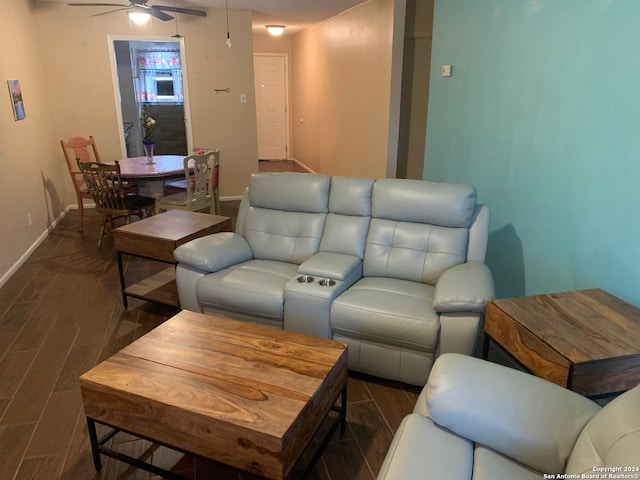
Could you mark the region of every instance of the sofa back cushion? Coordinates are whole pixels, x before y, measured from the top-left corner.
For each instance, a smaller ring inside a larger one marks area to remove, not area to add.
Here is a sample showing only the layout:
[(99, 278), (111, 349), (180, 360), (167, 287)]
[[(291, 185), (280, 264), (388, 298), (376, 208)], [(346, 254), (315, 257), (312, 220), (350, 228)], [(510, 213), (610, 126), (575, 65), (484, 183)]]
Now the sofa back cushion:
[(443, 184), (415, 180), (383, 179), (375, 182), (372, 194), (372, 217), (366, 244), (363, 268), (364, 275), (396, 278), (430, 284), (435, 284), (441, 273), (454, 265), (465, 262), (469, 237), (469, 230), (476, 208), (476, 192), (473, 187), (465, 185)]
[(416, 180), (398, 179), (380, 179), (375, 182), (372, 195), (372, 217), (378, 218), (433, 225), (452, 228), (469, 228), (476, 208), (477, 195), (474, 187), (468, 185), (439, 183)]
[(319, 174), (285, 172), (283, 173), (268, 173), (252, 174), (250, 182), (249, 194), (250, 206), (259, 208), (284, 211), (314, 213), (328, 213), (329, 193), (331, 185), (331, 177)]
[[(590, 420), (579, 436), (567, 463), (566, 473), (579, 475), (584, 474), (600, 474), (600, 478), (616, 478), (615, 475), (631, 475), (638, 479), (640, 464), (640, 384), (629, 391), (607, 403), (602, 410)], [(614, 467), (622, 470), (606, 470)], [(630, 477), (616, 477), (620, 478), (632, 478)]]
[(242, 218), (243, 226), (237, 230), (242, 233), (249, 244), (256, 259), (273, 260), (299, 264), (318, 251), (328, 208), (331, 179), (324, 175), (295, 173), (270, 173), (252, 175), (248, 194), (249, 206)]
[(329, 200), (329, 210), (322, 239), (320, 245), (320, 251), (352, 255), (362, 259), (364, 254), (364, 250), (371, 217), (371, 197), (374, 180), (365, 178), (339, 177), (333, 177)]

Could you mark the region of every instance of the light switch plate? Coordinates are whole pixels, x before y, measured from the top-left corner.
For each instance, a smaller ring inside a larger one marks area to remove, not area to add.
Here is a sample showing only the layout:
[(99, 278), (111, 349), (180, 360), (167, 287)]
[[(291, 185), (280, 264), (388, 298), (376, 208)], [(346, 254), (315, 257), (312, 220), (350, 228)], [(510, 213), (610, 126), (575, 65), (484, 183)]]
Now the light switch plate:
[(443, 77), (451, 77), (452, 75), (452, 69), (451, 65), (444, 65), (442, 66), (441, 75)]

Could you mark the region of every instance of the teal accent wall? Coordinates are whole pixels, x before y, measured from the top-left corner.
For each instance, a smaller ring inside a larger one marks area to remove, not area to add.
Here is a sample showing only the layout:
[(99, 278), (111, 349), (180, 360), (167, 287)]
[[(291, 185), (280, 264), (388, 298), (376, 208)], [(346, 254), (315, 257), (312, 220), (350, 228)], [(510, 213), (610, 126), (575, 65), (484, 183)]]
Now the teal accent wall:
[[(636, 305), (640, 305), (640, 0), (435, 0), (429, 104), (424, 170), (426, 180), (473, 184), (477, 188), (480, 202), (490, 205), (492, 217), (487, 262), (493, 271), (498, 298), (595, 287), (602, 288)], [(452, 78), (440, 77), (441, 65), (452, 64)]]

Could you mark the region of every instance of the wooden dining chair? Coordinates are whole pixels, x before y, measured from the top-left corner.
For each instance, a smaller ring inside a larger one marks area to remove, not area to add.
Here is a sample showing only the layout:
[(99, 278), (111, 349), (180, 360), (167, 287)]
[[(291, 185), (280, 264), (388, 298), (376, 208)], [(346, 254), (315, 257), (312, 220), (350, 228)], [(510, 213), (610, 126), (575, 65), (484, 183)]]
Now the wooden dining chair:
[(183, 180), (184, 190), (161, 197), (157, 202), (157, 211), (163, 211), (173, 209), (200, 211), (207, 209), (213, 214), (220, 214), (219, 196), (217, 187), (218, 179), (220, 152), (217, 150), (202, 150), (184, 158), (185, 179)]
[[(79, 161), (84, 163), (91, 162), (101, 163), (101, 161), (95, 141), (92, 135), (87, 138), (76, 136), (70, 138), (68, 141), (60, 140), (61, 145), (72, 181), (76, 193), (78, 208), (78, 230), (83, 232), (84, 218), (84, 199), (93, 199), (92, 195), (89, 193), (83, 177), (82, 172), (78, 170), (77, 163)], [(137, 185), (125, 182), (125, 188), (131, 193), (139, 193), (139, 189)]]
[[(219, 190), (220, 168), (220, 152), (214, 149), (194, 148), (193, 153), (196, 154), (201, 155), (208, 152), (214, 152), (214, 162), (215, 160), (212, 184), (212, 191), (214, 199), (214, 212), (216, 215), (220, 215), (220, 201)], [(186, 192), (187, 179), (181, 179), (164, 183), (164, 195), (170, 195)], [(190, 174), (189, 181), (192, 185), (195, 180), (194, 176)]]
[(96, 145), (93, 137), (90, 135), (88, 139), (83, 137), (75, 136), (66, 141), (60, 140), (61, 145), (76, 194), (78, 207), (78, 230), (83, 232), (84, 218), (84, 199), (94, 199), (88, 191), (82, 173), (78, 168), (77, 161), (86, 162), (95, 162), (100, 163), (100, 159)]
[(87, 187), (96, 205), (96, 211), (103, 216), (102, 224), (98, 240), (98, 247), (100, 247), (105, 233), (110, 232), (114, 227), (114, 220), (118, 218), (124, 218), (125, 224), (130, 223), (132, 214), (143, 219), (145, 212), (148, 217), (155, 213), (155, 199), (131, 193), (128, 187), (122, 182), (119, 162), (117, 160), (112, 164), (103, 164), (96, 162), (83, 162), (78, 159), (77, 164)]

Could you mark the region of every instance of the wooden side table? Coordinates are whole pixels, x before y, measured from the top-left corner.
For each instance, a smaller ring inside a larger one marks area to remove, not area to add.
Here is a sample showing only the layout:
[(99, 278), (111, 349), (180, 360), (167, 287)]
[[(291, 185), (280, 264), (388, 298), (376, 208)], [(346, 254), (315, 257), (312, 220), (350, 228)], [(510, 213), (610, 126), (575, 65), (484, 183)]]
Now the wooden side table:
[(600, 289), (590, 289), (490, 301), (487, 305), (484, 326), (483, 358), (487, 359), (489, 343), (492, 339), (535, 375), (590, 397), (598, 397), (617, 393), (627, 390), (640, 383), (640, 309)]
[[(175, 260), (172, 252), (179, 246), (196, 238), (224, 231), (231, 231), (232, 223), (230, 218), (226, 217), (180, 210), (170, 210), (115, 229), (112, 233), (117, 257), (124, 308), (128, 307), (127, 297), (133, 297), (172, 306), (179, 307), (179, 303), (175, 278)], [(122, 258), (123, 254), (171, 264), (173, 266), (132, 285), (126, 287)]]

